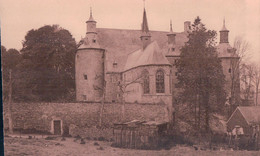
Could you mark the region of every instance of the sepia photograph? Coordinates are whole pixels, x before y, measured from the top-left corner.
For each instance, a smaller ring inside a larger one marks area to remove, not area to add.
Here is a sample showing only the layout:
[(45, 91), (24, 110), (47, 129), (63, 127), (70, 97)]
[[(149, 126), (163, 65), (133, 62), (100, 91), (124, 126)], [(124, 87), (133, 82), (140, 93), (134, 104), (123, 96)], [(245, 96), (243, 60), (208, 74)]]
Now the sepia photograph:
[(1, 82), (2, 87), (0, 155), (13, 156), (17, 155), (44, 156), (140, 156), (231, 156), (260, 156), (260, 0), (73, 0), (0, 0)]

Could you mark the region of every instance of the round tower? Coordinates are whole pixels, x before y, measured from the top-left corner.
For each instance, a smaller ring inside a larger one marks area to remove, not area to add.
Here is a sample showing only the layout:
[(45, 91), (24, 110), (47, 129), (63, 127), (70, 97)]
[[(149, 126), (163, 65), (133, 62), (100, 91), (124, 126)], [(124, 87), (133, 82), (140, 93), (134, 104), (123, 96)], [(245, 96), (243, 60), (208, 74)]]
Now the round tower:
[(105, 79), (104, 70), (105, 50), (101, 48), (98, 42), (96, 28), (96, 23), (97, 23), (94, 19), (92, 15), (92, 10), (90, 10), (90, 17), (88, 21), (86, 21), (87, 32), (85, 37), (82, 41), (82, 43), (77, 50), (75, 60), (75, 69), (76, 91), (76, 100), (79, 101), (98, 101), (102, 98), (104, 85), (104, 77)]
[(236, 49), (230, 46), (228, 36), (229, 30), (226, 28), (225, 23), (225, 18), (223, 21), (223, 26), (221, 30), (220, 31), (220, 41), (218, 46), (217, 47), (218, 56), (221, 61), (222, 69), (223, 69), (223, 73), (225, 76), (226, 83), (225, 84), (225, 90), (229, 99), (228, 103), (233, 106), (234, 104), (234, 106), (240, 103), (240, 89), (239, 70), (239, 57), (236, 53)]

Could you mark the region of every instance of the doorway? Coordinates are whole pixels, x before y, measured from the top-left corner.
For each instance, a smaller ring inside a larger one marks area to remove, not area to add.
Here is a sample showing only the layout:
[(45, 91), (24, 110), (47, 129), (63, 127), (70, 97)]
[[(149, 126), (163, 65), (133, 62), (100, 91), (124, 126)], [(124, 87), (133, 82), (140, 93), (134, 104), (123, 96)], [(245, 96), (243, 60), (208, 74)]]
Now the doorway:
[(53, 121), (54, 135), (61, 135), (61, 120), (55, 120)]

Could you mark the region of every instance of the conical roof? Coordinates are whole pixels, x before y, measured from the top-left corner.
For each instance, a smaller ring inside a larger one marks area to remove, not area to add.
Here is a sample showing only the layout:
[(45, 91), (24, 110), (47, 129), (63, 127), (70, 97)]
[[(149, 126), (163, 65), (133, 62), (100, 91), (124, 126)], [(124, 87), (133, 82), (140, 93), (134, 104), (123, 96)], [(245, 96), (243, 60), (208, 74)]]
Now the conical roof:
[(90, 8), (90, 16), (87, 22), (96, 22), (93, 17), (92, 14), (92, 8)]
[(225, 18), (223, 21), (223, 26), (221, 30), (219, 31), (230, 31), (226, 28), (225, 23)]
[(150, 36), (148, 24), (146, 13), (145, 7), (144, 9), (143, 15), (142, 30), (142, 36)]
[(128, 55), (124, 70), (125, 71), (135, 67), (146, 65), (170, 65), (170, 64), (167, 59), (164, 55), (162, 51), (160, 49), (157, 42), (155, 41), (154, 41), (148, 45), (144, 50), (142, 49), (140, 49)]

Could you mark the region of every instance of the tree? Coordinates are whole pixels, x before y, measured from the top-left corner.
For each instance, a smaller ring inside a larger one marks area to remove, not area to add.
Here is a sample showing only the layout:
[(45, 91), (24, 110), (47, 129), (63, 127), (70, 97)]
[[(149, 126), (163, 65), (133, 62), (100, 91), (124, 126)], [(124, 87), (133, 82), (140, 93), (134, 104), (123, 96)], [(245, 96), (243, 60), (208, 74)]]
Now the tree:
[(254, 65), (254, 69), (253, 74), (254, 72), (253, 77), (253, 82), (255, 86), (255, 106), (258, 106), (258, 101), (259, 91), (260, 77), (260, 66), (255, 64)]
[[(94, 89), (99, 91), (99, 93), (100, 91), (102, 96), (101, 99), (101, 104), (99, 118), (99, 126), (101, 129), (102, 125), (103, 117), (104, 107), (106, 92), (106, 85), (105, 74), (97, 75), (96, 73), (95, 77), (95, 81), (96, 80), (93, 86)], [(103, 82), (101, 83), (98, 82)], [(104, 57), (105, 59), (105, 56)], [(99, 81), (100, 80), (102, 81)]]
[[(53, 25), (51, 26), (47, 25), (35, 30), (33, 29), (27, 33), (23, 42), (23, 47), (21, 51), (23, 56), (23, 60), (21, 69), (23, 72), (25, 86), (26, 93), (22, 99), (25, 100), (32, 100), (49, 101), (63, 99), (69, 96), (70, 91), (75, 93), (74, 71), (76, 44), (75, 40), (69, 31), (60, 27), (57, 25)], [(27, 96), (29, 93), (30, 97)]]
[(224, 89), (224, 75), (222, 69), (221, 63), (217, 55), (215, 46), (216, 32), (211, 30), (207, 30), (204, 24), (201, 23), (201, 19), (197, 17), (194, 22), (192, 26), (192, 30), (189, 34), (188, 38), (188, 42), (182, 47), (179, 61), (175, 64), (179, 73), (177, 77), (179, 81), (178, 84), (181, 90), (181, 100), (183, 105), (187, 103), (189, 107), (194, 109), (189, 109), (189, 114), (194, 114), (195, 118), (195, 125), (200, 132), (201, 122), (202, 118), (205, 120), (204, 125), (206, 131), (209, 131), (209, 125), (210, 115), (215, 112), (221, 112), (225, 101), (226, 97)]
[(254, 66), (251, 64), (245, 64), (244, 62), (241, 66), (240, 73), (241, 71), (241, 90), (243, 101), (243, 105), (252, 105), (253, 101), (253, 98), (255, 93), (253, 81), (254, 81)]
[(260, 84), (260, 66), (254, 63), (249, 63), (245, 64), (246, 63), (242, 64), (241, 73), (241, 84), (242, 82), (241, 89), (243, 97), (243, 101), (245, 105), (253, 105), (253, 102), (256, 107), (258, 104), (259, 84)]
[(13, 85), (15, 81), (14, 80), (16, 79), (12, 78), (17, 75), (17, 66), (20, 62), (21, 57), (19, 51), (18, 51), (15, 49), (9, 49), (7, 52), (5, 46), (1, 46), (2, 58), (3, 77), (2, 79), (3, 81), (3, 99), (5, 102), (8, 98), (8, 113), (9, 131), (11, 133), (13, 133), (12, 110), (13, 89), (15, 85)]
[(146, 76), (142, 74), (144, 73), (137, 73), (139, 74), (135, 74), (137, 75), (135, 76), (130, 80), (123, 79), (119, 81), (118, 82), (119, 91), (122, 96), (121, 97), (122, 104), (121, 111), (121, 121), (124, 121), (125, 119), (125, 98), (127, 94), (131, 92), (132, 91), (126, 90), (128, 89), (126, 88), (132, 84), (136, 84), (135, 83), (141, 84), (143, 83), (142, 78), (143, 78)]
[(236, 109), (231, 107), (236, 107), (236, 105), (239, 105), (240, 101), (240, 93), (237, 91), (240, 90), (240, 78), (243, 79), (240, 76), (240, 72), (243, 72), (243, 65), (244, 63), (248, 58), (249, 57), (248, 52), (250, 48), (249, 43), (241, 37), (236, 37), (234, 41), (233, 47), (235, 51), (232, 56), (233, 58), (231, 61), (231, 71), (230, 75), (231, 79), (230, 94), (230, 102), (229, 102), (231, 106), (229, 111), (229, 115)]

